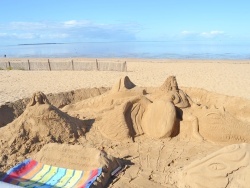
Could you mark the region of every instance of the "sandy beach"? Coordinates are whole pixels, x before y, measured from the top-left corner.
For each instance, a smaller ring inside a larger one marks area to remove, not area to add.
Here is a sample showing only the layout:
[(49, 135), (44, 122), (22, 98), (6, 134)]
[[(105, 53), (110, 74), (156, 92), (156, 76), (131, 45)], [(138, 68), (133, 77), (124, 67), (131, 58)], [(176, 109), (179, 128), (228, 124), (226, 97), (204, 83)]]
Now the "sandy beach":
[[(250, 70), (250, 60), (183, 60), (139, 59), (100, 59), (100, 61), (115, 62), (127, 62), (127, 72), (103, 71), (22, 71), (20, 70), (0, 71), (0, 104), (7, 102), (11, 102), (25, 97), (29, 97), (36, 91), (41, 91), (47, 94), (73, 90), (82, 88), (105, 87), (110, 87), (122, 76), (128, 75), (136, 85), (144, 87), (156, 87), (161, 85), (168, 76), (172, 75), (176, 76), (180, 87), (182, 86), (187, 87), (201, 88), (218, 93), (231, 96), (236, 96), (250, 99)], [(83, 61), (95, 61), (95, 59), (86, 59), (82, 58)], [(14, 59), (2, 59), (0, 61), (9, 61)]]
[[(10, 182), (5, 174), (7, 170), (27, 159), (30, 164), (35, 163), (39, 165), (46, 164), (51, 166), (77, 170), (92, 170), (99, 167), (100, 172), (92, 187), (129, 188), (146, 187), (170, 187), (177, 188), (206, 186), (204, 187), (248, 187), (250, 171), (250, 106), (250, 60), (191, 60), (147, 59), (98, 59), (98, 61), (115, 62), (127, 62), (127, 72), (109, 71), (35, 71), (13, 70), (0, 70), (0, 112), (0, 116), (9, 123), (0, 122), (0, 176), (5, 177), (4, 182)], [(23, 176), (29, 181), (25, 182), (18, 179), (12, 179), (11, 183), (25, 186), (34, 181), (28, 174)], [(18, 61), (21, 59), (12, 59), (2, 58), (0, 61)], [(95, 59), (80, 58), (81, 61), (95, 61)], [(24, 98), (30, 98), (29, 101), (14, 102)], [(60, 92), (65, 92), (59, 96), (55, 94)], [(58, 59), (63, 62), (70, 59)], [(97, 88), (92, 91), (86, 88)], [(36, 167), (37, 172), (42, 172)]]

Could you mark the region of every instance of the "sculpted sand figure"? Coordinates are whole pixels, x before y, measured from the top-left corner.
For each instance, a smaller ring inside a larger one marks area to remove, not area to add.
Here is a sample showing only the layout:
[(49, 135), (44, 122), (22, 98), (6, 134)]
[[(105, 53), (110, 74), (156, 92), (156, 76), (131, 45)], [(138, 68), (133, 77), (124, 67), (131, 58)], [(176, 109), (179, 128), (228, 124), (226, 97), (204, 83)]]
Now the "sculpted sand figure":
[(172, 100), (176, 108), (176, 114), (178, 119), (182, 121), (190, 121), (191, 123), (192, 137), (193, 139), (202, 141), (203, 139), (199, 132), (199, 127), (198, 118), (191, 113), (190, 111), (186, 110), (188, 108), (192, 106), (194, 107), (198, 107), (198, 105), (193, 102), (190, 97), (181, 90), (179, 88), (175, 76), (171, 76), (166, 79), (166, 80), (160, 88), (159, 88), (161, 97), (163, 94), (163, 98), (167, 98)]
[(106, 137), (113, 140), (123, 140), (129, 138), (133, 138), (140, 135), (145, 134), (152, 138), (163, 138), (170, 137), (173, 131), (174, 126), (176, 117), (175, 108), (172, 102), (161, 100), (156, 100), (153, 102), (149, 101), (146, 97), (142, 96), (135, 98), (131, 99), (125, 102), (121, 105), (115, 107), (114, 109), (103, 114), (100, 121), (96, 122), (101, 133)]
[(250, 145), (245, 143), (243, 144), (236, 144), (225, 147), (201, 159), (194, 161), (190, 164), (179, 170), (176, 181), (179, 188), (188, 187), (196, 188), (203, 187), (242, 187), (240, 188), (249, 187), (250, 182), (248, 178), (250, 174)]
[[(7, 151), (6, 155), (18, 154), (22, 153), (24, 155), (31, 152), (39, 150), (40, 147), (47, 143), (53, 142), (62, 143), (72, 143), (76, 142), (79, 137), (84, 135), (86, 126), (83, 121), (76, 118), (71, 117), (65, 113), (61, 111), (55, 107), (49, 104), (46, 95), (41, 92), (36, 92), (32, 97), (30, 102), (27, 106), (24, 112), (16, 119), (12, 122), (1, 129), (0, 133), (0, 137), (3, 143), (1, 149), (6, 150), (3, 148), (10, 148), (12, 149)], [(5, 154), (5, 151), (1, 152)]]
[(168, 99), (167, 100), (163, 99), (156, 100), (152, 102), (146, 96), (146, 92), (142, 89), (135, 86), (126, 75), (118, 81), (112, 88), (110, 91), (100, 96), (85, 100), (72, 105), (66, 106), (62, 110), (73, 116), (78, 116), (81, 118), (84, 116), (88, 116), (96, 118), (95, 126), (97, 127), (103, 136), (112, 140), (122, 140), (141, 135), (144, 133), (150, 137), (155, 138), (163, 138), (171, 136), (175, 122), (176, 116), (175, 107), (172, 101)]
[[(175, 76), (170, 76), (156, 92), (149, 94), (143, 89), (135, 86), (127, 76), (120, 79), (111, 90), (97, 97), (87, 99), (71, 105), (65, 106), (62, 110), (73, 116), (82, 119), (90, 118), (95, 119), (95, 123), (93, 124), (100, 133), (107, 138), (113, 140), (121, 140), (130, 139), (143, 134), (153, 138), (163, 138), (175, 136), (179, 133), (181, 138), (186, 138), (198, 141), (207, 140), (215, 142), (229, 142), (233, 143), (246, 142), (250, 141), (249, 133), (250, 129), (249, 123), (241, 121), (231, 115), (224, 110), (213, 108), (209, 108), (204, 105), (198, 105), (192, 101), (190, 97), (179, 88)], [(178, 126), (181, 129), (178, 131)]]
[(39, 91), (35, 93), (34, 93), (30, 101), (27, 106), (31, 106), (43, 104), (50, 104), (45, 94)]
[(145, 111), (142, 116), (141, 125), (143, 132), (150, 137), (155, 138), (159, 138), (157, 139), (171, 137), (172, 134), (174, 129), (176, 118), (176, 112), (175, 107), (173, 103), (169, 98), (164, 98), (166, 99), (157, 99), (152, 102), (149, 103), (146, 108)]
[(113, 140), (123, 140), (129, 138), (133, 138), (140, 135), (145, 134), (150, 137), (159, 139), (162, 138), (170, 137), (173, 131), (176, 118), (176, 113), (174, 105), (172, 101), (168, 99), (161, 99), (153, 101), (153, 102), (148, 99), (145, 91), (141, 91), (141, 89), (135, 87), (135, 83), (134, 85), (127, 76), (120, 79), (117, 84), (112, 87), (110, 97), (114, 99), (115, 97), (119, 96), (116, 100), (123, 102), (115, 106), (113, 110), (108, 111), (101, 116), (101, 121), (97, 122), (100, 132), (106, 137)]
[(133, 129), (128, 116), (131, 108), (133, 104), (140, 100), (140, 99), (144, 94), (144, 90), (135, 86), (130, 80), (126, 75), (120, 79), (112, 88), (111, 90), (99, 96), (87, 99), (64, 107), (61, 110), (75, 117), (79, 117), (81, 119), (85, 119), (86, 117), (89, 119), (95, 119), (94, 127), (96, 127), (102, 135), (109, 139), (114, 140), (121, 140), (130, 139), (133, 135)]
[[(229, 113), (223, 108), (217, 108), (214, 106), (208, 107), (204, 105), (198, 105), (192, 101), (190, 97), (177, 87), (178, 85), (174, 76), (170, 76), (160, 88), (160, 92), (155, 96), (159, 97), (159, 95), (163, 96), (168, 95), (168, 97), (172, 99), (176, 107), (177, 118), (181, 120), (181, 124), (186, 124), (186, 122), (191, 122), (191, 136), (197, 140), (203, 140), (203, 138), (210, 141), (217, 142), (228, 142), (232, 143), (249, 142), (250, 138), (249, 134), (250, 132), (250, 125), (248, 122), (244, 122), (238, 119)], [(158, 94), (162, 92), (164, 94)]]

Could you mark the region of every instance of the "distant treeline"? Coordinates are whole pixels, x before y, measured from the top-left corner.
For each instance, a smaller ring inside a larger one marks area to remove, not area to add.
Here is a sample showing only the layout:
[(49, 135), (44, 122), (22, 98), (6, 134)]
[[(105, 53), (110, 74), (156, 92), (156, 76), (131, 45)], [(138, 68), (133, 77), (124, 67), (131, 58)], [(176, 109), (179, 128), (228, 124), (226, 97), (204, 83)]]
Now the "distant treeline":
[(60, 44), (66, 44), (64, 43), (31, 43), (29, 44), (17, 44), (20, 45), (47, 45)]

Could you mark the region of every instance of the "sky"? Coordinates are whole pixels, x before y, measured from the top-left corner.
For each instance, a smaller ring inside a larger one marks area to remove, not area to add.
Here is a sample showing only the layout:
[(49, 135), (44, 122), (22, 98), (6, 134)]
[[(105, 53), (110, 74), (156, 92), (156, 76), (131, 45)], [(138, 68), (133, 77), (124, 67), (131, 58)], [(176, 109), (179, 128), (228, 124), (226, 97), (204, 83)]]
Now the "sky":
[(153, 41), (171, 41), (194, 42), (200, 42), (204, 41), (213, 42), (229, 42), (234, 41), (243, 42), (250, 42), (250, 1), (246, 0), (146, 0), (128, 0), (124, 1), (114, 0), (0, 0), (0, 45), (30, 44), (33, 43), (63, 43), (90, 42)]

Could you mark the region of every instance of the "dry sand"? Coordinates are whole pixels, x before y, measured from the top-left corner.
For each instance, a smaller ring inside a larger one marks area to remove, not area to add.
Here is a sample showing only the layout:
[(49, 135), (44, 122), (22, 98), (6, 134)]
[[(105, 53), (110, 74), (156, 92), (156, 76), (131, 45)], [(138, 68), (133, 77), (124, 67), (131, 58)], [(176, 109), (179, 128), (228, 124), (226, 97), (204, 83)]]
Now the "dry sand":
[[(179, 87), (180, 86), (201, 88), (230, 96), (237, 96), (250, 99), (250, 61), (224, 60), (159, 60), (137, 59), (97, 59), (100, 61), (127, 61), (128, 72), (84, 71), (13, 71), (0, 71), (0, 105), (6, 102), (13, 101), (26, 97), (30, 97), (35, 91), (42, 91), (46, 94), (73, 90), (82, 88), (105, 87), (110, 87), (122, 76), (127, 75), (136, 85), (146, 87), (154, 86), (152, 87), (160, 86), (165, 80), (167, 76), (174, 75), (178, 78)], [(82, 59), (86, 61), (95, 61), (95, 59)], [(0, 59), (0, 61), (7, 61), (4, 59)]]
[[(126, 166), (120, 174), (106, 185), (110, 187), (175, 187), (248, 187), (250, 171), (250, 145), (242, 142), (250, 143), (250, 71), (250, 61), (186, 60), (158, 60), (126, 59), (129, 72), (67, 71), (0, 71), (0, 93), (1, 99), (0, 104), (26, 97), (31, 97), (34, 92), (39, 90), (47, 94), (73, 90), (81, 88), (106, 87), (112, 87), (112, 89), (100, 95), (71, 104), (59, 109), (49, 104), (44, 94), (37, 94), (38, 99), (35, 103), (35, 95), (26, 109), (17, 119), (0, 129), (0, 151), (2, 155), (0, 159), (0, 175), (15, 164), (29, 157), (37, 159), (49, 158), (43, 162), (53, 165), (60, 165), (60, 162), (48, 157), (50, 156), (43, 151), (48, 147), (64, 161), (64, 167), (70, 167), (70, 152), (63, 154), (59, 146), (49, 145), (47, 143), (72, 144), (79, 146), (68, 150), (78, 150), (87, 147), (100, 149), (106, 152), (115, 159), (120, 159)], [(171, 75), (175, 75), (180, 89), (175, 90), (173, 86), (176, 86), (173, 78), (165, 80)], [(125, 59), (103, 59), (103, 61), (125, 61)], [(112, 166), (118, 166), (111, 163), (106, 165), (110, 172)], [(104, 172), (101, 182), (108, 178)], [(68, 145), (62, 145), (66, 150)], [(183, 91), (187, 93), (190, 98), (185, 95)], [(79, 161), (73, 161), (82, 165)], [(45, 149), (41, 149), (44, 145)]]

